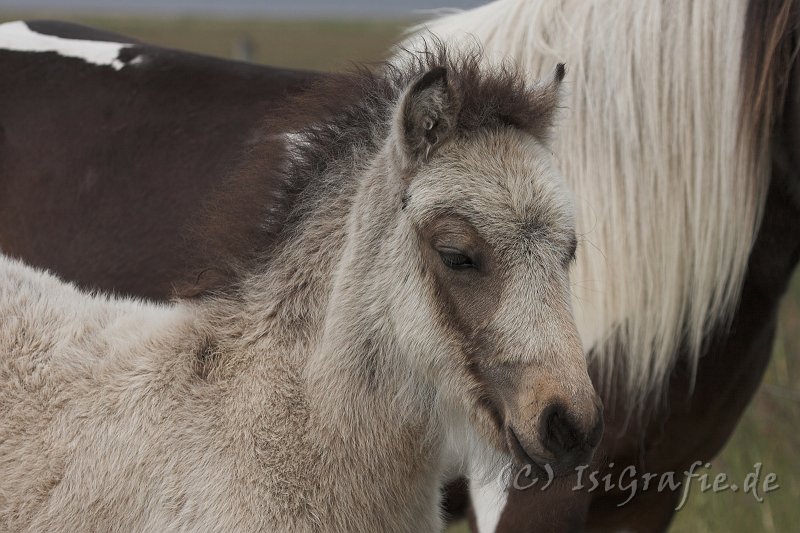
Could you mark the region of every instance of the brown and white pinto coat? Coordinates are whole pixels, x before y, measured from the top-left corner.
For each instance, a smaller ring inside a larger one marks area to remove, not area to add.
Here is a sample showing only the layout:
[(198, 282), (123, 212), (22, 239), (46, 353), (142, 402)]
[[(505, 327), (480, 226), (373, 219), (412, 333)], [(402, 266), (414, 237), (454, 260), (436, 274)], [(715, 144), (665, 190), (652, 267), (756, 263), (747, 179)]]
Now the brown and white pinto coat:
[(287, 97), (299, 94), (323, 75), (313, 72), (265, 67), (150, 46), (125, 37), (73, 24), (43, 21), (27, 23), (33, 36), (44, 35), (65, 41), (122, 43), (119, 70), (55, 52), (22, 52), (24, 38), (18, 30), (8, 38), (16, 43), (16, 50), (0, 48), (0, 246), (8, 254), (23, 258), (31, 265), (49, 269), (82, 287), (162, 300), (173, 293), (173, 285), (196, 267), (186, 261), (193, 248), (183, 234), (202, 214), (205, 202), (252, 139), (252, 131), (260, 121), (285, 103)]

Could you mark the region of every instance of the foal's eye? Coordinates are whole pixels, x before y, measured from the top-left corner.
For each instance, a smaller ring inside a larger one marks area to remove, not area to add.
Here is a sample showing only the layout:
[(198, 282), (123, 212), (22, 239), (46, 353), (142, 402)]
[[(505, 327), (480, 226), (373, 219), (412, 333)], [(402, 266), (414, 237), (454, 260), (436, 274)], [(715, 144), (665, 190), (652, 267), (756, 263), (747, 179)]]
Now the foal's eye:
[(452, 250), (439, 250), (440, 257), (445, 265), (450, 268), (456, 270), (460, 270), (472, 268), (475, 266), (471, 258), (459, 252)]

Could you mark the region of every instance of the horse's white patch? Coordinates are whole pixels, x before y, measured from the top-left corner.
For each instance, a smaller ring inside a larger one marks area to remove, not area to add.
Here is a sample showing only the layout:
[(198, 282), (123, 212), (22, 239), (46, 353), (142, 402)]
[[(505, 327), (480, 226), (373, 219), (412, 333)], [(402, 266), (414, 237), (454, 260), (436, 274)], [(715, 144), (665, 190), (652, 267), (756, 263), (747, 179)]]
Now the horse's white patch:
[(507, 493), (497, 481), (485, 483), (470, 483), (469, 490), (479, 533), (494, 533), (500, 520), (501, 514), (505, 506), (507, 498)]
[(85, 62), (101, 66), (109, 66), (118, 71), (127, 65), (118, 59), (119, 53), (123, 48), (129, 48), (132, 44), (110, 42), (69, 39), (37, 33), (31, 30), (24, 21), (8, 22), (0, 25), (0, 49), (24, 52), (54, 52), (62, 56), (82, 59)]

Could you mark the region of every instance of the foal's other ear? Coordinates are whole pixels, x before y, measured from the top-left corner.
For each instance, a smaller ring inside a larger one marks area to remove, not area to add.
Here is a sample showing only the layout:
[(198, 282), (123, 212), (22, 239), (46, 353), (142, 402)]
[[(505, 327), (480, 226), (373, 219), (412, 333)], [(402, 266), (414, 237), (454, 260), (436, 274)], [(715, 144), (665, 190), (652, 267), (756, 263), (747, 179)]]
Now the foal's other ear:
[(454, 129), (457, 117), (457, 102), (448, 80), (447, 69), (443, 67), (435, 67), (424, 74), (407, 89), (402, 98), (395, 121), (395, 128), (400, 147), (400, 155), (406, 165), (414, 166), (428, 158), (434, 149), (444, 141)]
[(554, 83), (559, 84), (563, 81), (566, 73), (566, 67), (564, 63), (557, 63), (554, 74), (554, 80), (553, 78)]
[(564, 63), (557, 63), (552, 79), (547, 83), (533, 88), (529, 94), (530, 107), (527, 116), (522, 116), (522, 124), (514, 124), (543, 141), (548, 141), (552, 133), (561, 98), (561, 89), (566, 70)]

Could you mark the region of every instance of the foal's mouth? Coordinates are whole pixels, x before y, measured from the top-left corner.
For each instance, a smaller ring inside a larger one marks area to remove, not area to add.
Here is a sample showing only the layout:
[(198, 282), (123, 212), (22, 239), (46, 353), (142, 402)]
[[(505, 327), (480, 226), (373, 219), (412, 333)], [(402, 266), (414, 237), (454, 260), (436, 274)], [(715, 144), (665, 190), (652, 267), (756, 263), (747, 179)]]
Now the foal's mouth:
[(546, 473), (545, 466), (552, 462), (537, 455), (533, 455), (525, 449), (516, 433), (511, 425), (505, 426), (505, 438), (509, 453), (513, 458), (515, 463), (519, 466), (524, 466), (528, 465), (535, 469), (533, 473)]

